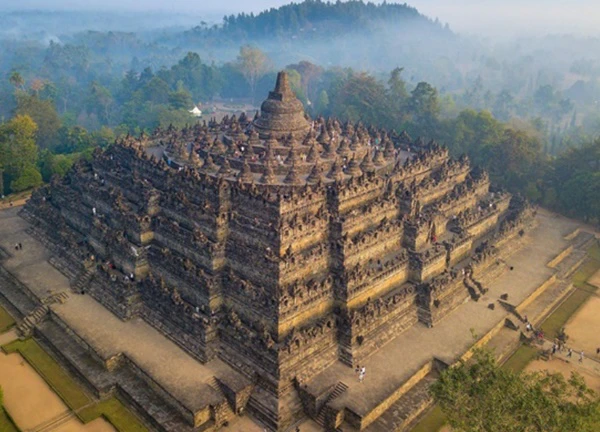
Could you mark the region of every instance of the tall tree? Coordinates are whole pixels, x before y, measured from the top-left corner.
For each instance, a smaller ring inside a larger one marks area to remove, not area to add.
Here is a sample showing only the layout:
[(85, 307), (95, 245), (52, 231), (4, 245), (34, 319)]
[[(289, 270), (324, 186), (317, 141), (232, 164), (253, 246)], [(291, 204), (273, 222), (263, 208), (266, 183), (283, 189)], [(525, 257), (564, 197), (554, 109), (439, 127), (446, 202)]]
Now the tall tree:
[(37, 130), (36, 139), (37, 143), (40, 148), (49, 148), (55, 145), (58, 129), (60, 128), (61, 122), (53, 102), (50, 100), (43, 100), (34, 95), (23, 92), (19, 92), (16, 96), (17, 104), (16, 115), (26, 115), (32, 118), (37, 126)]
[[(4, 171), (4, 188), (6, 193), (6, 186), (10, 185), (12, 191), (14, 181), (20, 191), (24, 184), (34, 186), (38, 184), (31, 184), (34, 171), (38, 156), (38, 148), (35, 142), (35, 138), (37, 127), (35, 123), (30, 116), (24, 115), (18, 115), (0, 126), (0, 166)], [(37, 183), (37, 178), (33, 178), (33, 183)]]
[(309, 100), (314, 96), (311, 91), (313, 86), (314, 81), (323, 73), (323, 68), (308, 61), (302, 61), (297, 64), (292, 64), (287, 68), (297, 70), (301, 77), (301, 84), (303, 92), (308, 100)]
[(247, 81), (250, 87), (252, 100), (254, 104), (256, 85), (259, 79), (271, 69), (271, 62), (267, 55), (260, 49), (249, 45), (241, 46), (237, 60), (237, 64), (239, 69)]
[(420, 82), (412, 92), (408, 102), (408, 108), (413, 117), (414, 122), (417, 129), (416, 134), (431, 136), (436, 129), (439, 110), (438, 93), (436, 89), (428, 83), (424, 82)]
[(9, 79), (10, 83), (17, 89), (22, 90), (24, 90), (25, 81), (21, 74), (17, 71), (14, 71), (10, 74)]
[(585, 384), (581, 376), (574, 373), (568, 381), (561, 375), (541, 372), (531, 373), (516, 373), (499, 367), (490, 351), (478, 350), (470, 362), (464, 362), (443, 372), (439, 380), (430, 388), (434, 398), (446, 416), (451, 427), (458, 431), (479, 432), (565, 432), (569, 431), (590, 432), (600, 430), (600, 399)]

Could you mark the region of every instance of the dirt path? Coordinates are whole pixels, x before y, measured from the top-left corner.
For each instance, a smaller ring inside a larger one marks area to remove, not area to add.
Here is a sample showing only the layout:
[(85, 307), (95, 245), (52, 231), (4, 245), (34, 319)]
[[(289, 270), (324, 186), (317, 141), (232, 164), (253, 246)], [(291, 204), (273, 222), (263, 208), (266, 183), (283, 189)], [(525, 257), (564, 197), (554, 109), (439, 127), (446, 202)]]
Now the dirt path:
[(588, 358), (594, 358), (600, 361), (600, 355), (596, 355), (596, 351), (600, 346), (600, 335), (598, 331), (600, 328), (600, 297), (591, 296), (586, 302), (567, 323), (565, 327), (565, 331), (569, 338), (566, 345), (577, 351), (583, 350)]
[(14, 200), (9, 201), (6, 199), (4, 200), (0, 200), (0, 210), (12, 207), (16, 207), (24, 205), (26, 201), (31, 197), (28, 196)]
[(584, 379), (588, 387), (596, 392), (600, 392), (600, 376), (591, 373), (579, 367), (576, 358), (574, 361), (568, 362), (561, 359), (554, 359), (549, 361), (543, 360), (535, 360), (528, 364), (525, 370), (526, 372), (543, 371), (547, 371), (551, 373), (561, 373), (566, 379), (570, 378), (571, 372), (578, 372)]

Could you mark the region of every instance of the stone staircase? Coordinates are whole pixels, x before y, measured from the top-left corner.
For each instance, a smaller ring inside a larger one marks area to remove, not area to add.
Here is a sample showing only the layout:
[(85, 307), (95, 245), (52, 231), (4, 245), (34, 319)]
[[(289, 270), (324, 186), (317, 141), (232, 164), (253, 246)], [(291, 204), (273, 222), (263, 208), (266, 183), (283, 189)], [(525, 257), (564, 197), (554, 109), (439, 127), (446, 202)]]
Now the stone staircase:
[(49, 307), (46, 305), (41, 305), (36, 308), (24, 318), (21, 322), (17, 327), (17, 331), (23, 338), (30, 336), (32, 332), (34, 327), (42, 321), (49, 311)]
[(220, 413), (219, 424), (221, 425), (232, 422), (237, 418), (235, 413), (231, 407), (229, 401), (223, 391), (221, 385), (215, 376), (213, 376), (205, 383), (209, 386), (219, 394), (223, 398), (224, 402), (220, 407)]
[(326, 399), (318, 413), (315, 420), (320, 426), (325, 426), (325, 417), (326, 411), (325, 407), (332, 401), (344, 393), (345, 393), (348, 388), (346, 384), (340, 381), (336, 385), (333, 390)]
[(78, 273), (74, 280), (71, 283), (71, 287), (74, 292), (79, 293), (83, 293), (91, 280), (95, 274), (96, 270), (94, 266), (90, 268), (87, 268)]
[(54, 294), (53, 294), (43, 299), (42, 302), (44, 305), (48, 305), (58, 303), (62, 304), (66, 302), (69, 298), (69, 293), (68, 293), (64, 291)]

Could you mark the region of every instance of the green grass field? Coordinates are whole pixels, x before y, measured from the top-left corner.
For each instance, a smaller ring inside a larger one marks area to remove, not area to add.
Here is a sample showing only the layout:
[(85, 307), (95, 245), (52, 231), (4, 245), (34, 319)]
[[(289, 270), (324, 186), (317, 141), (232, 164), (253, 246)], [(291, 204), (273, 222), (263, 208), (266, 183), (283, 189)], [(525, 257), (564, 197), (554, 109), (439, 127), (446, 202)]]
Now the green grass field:
[[(133, 413), (132, 413), (115, 397), (103, 401), (95, 402), (70, 375), (66, 373), (54, 359), (34, 340), (30, 338), (23, 341), (17, 340), (3, 346), (2, 349), (7, 353), (19, 352), (26, 360), (39, 374), (65, 403), (69, 408), (73, 410), (83, 423), (87, 423), (99, 417), (103, 417), (113, 425), (119, 432), (147, 432), (148, 430)], [(0, 432), (4, 432), (4, 429), (0, 428)]]
[(68, 407), (75, 411), (93, 402), (91, 397), (85, 392), (81, 388), (77, 382), (60, 367), (56, 361), (45, 352), (37, 342), (30, 338), (23, 341), (17, 340), (10, 343), (2, 347), (6, 353), (19, 352), (27, 361), (44, 379), (49, 385), (65, 403)]
[(116, 398), (112, 396), (112, 398), (102, 401), (90, 407), (85, 408), (78, 413), (78, 415), (84, 423), (91, 421), (101, 416), (111, 423), (118, 431), (125, 432), (146, 432), (147, 428), (141, 424), (137, 418)]
[(19, 432), (19, 430), (8, 415), (0, 405), (0, 432)]
[(15, 322), (11, 315), (9, 315), (7, 311), (4, 308), (0, 307), (0, 334), (5, 332), (7, 331), (15, 325)]
[(573, 274), (572, 279), (574, 285), (577, 289), (542, 323), (541, 328), (547, 338), (552, 339), (558, 336), (559, 332), (565, 325), (570, 318), (588, 299), (598, 291), (597, 288), (587, 283), (590, 277), (600, 269), (600, 245), (596, 244), (588, 250), (588, 258), (578, 270)]

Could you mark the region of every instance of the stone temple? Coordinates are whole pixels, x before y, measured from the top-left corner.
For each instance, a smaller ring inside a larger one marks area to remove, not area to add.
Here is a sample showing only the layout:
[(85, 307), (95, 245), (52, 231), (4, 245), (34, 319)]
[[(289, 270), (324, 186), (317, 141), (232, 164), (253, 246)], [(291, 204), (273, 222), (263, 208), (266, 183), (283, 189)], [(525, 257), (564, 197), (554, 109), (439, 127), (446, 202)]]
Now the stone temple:
[[(381, 402), (370, 402), (348, 391), (348, 384), (336, 377), (353, 371), (416, 325), (424, 332), (444, 324), (443, 319), (467, 300), (476, 300), (486, 292), (481, 279), (498, 265), (497, 255), (510, 240), (522, 236), (534, 213), (526, 201), (491, 186), (487, 173), (471, 167), (466, 157), (453, 161), (444, 147), (359, 124), (341, 123), (334, 119), (309, 119), (290, 88), (285, 73), (279, 73), (276, 86), (253, 120), (244, 114), (176, 130), (158, 130), (152, 135), (125, 139), (75, 165), (65, 177), (37, 190), (22, 212), (38, 238), (54, 251), (57, 261), (73, 275), (73, 290), (94, 298), (122, 320), (143, 319), (207, 367), (219, 362), (208, 398), (193, 406), (152, 384), (157, 397), (182, 419), (179, 427), (160, 418), (141, 401), (130, 401), (157, 430), (216, 430), (248, 414), (268, 430), (293, 430), (302, 419), (312, 418), (326, 430), (366, 430), (415, 381), (396, 388), (379, 388)], [(400, 367), (390, 358), (390, 368)], [(139, 373), (140, 379), (153, 380)]]

